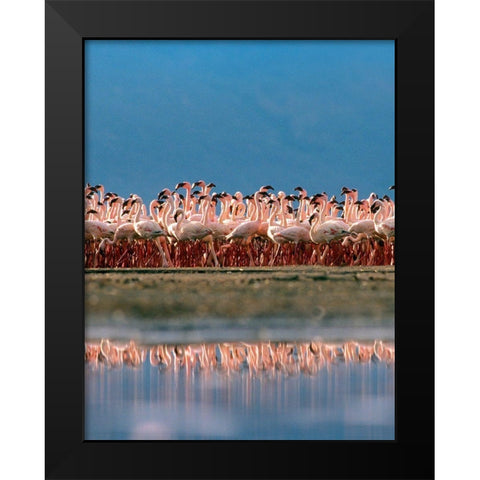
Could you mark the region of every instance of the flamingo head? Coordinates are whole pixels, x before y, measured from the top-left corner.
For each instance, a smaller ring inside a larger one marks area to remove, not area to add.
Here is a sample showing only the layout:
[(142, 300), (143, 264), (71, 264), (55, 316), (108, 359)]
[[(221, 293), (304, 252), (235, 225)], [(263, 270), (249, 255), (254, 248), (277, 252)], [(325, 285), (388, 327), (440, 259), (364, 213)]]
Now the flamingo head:
[(306, 197), (307, 195), (307, 191), (303, 188), (299, 186), (294, 189), (294, 190), (299, 192), (299, 197), (302, 199)]
[(166, 189), (161, 190), (158, 194), (157, 198), (160, 199), (165, 196), (173, 195), (172, 194), (172, 193), (168, 188), (164, 188)]
[(181, 209), (177, 209), (174, 214), (174, 219), (176, 223), (177, 222), (177, 218), (180, 216), (184, 216), (184, 211)]
[(383, 205), (382, 204), (380, 200), (375, 200), (377, 201), (373, 202), (370, 208), (371, 213), (375, 213), (379, 210), (380, 210)]
[(179, 189), (180, 188), (191, 188), (191, 184), (188, 182), (180, 182), (175, 186), (175, 190)]
[(318, 212), (314, 212), (309, 218), (308, 221), (311, 226), (312, 224), (314, 220), (314, 219), (318, 218), (319, 214)]
[(232, 195), (226, 192), (222, 192), (220, 198), (224, 198), (230, 201), (232, 200)]
[(318, 205), (327, 200), (328, 197), (324, 194), (325, 193), (319, 194), (318, 193), (314, 195), (312, 201), (311, 199), (311, 203)]

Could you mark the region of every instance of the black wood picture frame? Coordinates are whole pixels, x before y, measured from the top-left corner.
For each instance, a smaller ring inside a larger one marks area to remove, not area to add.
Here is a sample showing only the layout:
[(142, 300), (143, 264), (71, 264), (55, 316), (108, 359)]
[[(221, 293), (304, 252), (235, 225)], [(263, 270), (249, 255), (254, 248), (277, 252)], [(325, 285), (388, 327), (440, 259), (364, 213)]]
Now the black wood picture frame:
[[(318, 1), (265, 1), (47, 0), (45, 5), (46, 35), (46, 409), (46, 478), (346, 478), (434, 478), (434, 224), (434, 1)], [(396, 148), (396, 239), (395, 329), (396, 347), (396, 426), (395, 441), (84, 441), (84, 332), (83, 199), (84, 175), (83, 53), (84, 40), (92, 38), (224, 39), (394, 39), (396, 60)], [(52, 195), (58, 198), (70, 198), (69, 202), (57, 202), (54, 210), (48, 207)], [(63, 238), (58, 239), (54, 225), (62, 217)], [(420, 197), (423, 205), (421, 215), (413, 215)]]

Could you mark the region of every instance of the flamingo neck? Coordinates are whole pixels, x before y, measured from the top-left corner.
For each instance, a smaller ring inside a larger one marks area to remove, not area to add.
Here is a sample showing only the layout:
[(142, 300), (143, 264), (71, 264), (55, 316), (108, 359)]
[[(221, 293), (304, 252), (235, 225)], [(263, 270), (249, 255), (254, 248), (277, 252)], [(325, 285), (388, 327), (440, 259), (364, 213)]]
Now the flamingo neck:
[(169, 217), (174, 210), (175, 210), (173, 197), (169, 196), (167, 200), (167, 204), (165, 208), (164, 207), (163, 217), (163, 221), (164, 225), (168, 225), (174, 223), (174, 222), (173, 218), (169, 220)]
[(233, 212), (233, 220), (236, 221), (242, 218), (243, 218), (246, 213), (246, 207), (244, 203), (238, 203), (234, 208), (232, 214)]
[(215, 204), (211, 202), (207, 210), (207, 216), (208, 222), (213, 223), (214, 223), (217, 221), (216, 216), (216, 206)]
[(280, 209), (281, 225), (285, 227), (287, 226), (287, 209), (288, 201), (286, 198), (282, 198), (280, 204)]
[(118, 201), (117, 201), (112, 204), (111, 202), (109, 205), (107, 217), (107, 220), (109, 220), (113, 222), (118, 222)]
[(260, 202), (261, 214), (260, 220), (263, 222), (268, 221), (269, 217), (269, 207), (264, 202)]
[(141, 200), (139, 204), (139, 200), (137, 198), (136, 205), (138, 205), (136, 213), (134, 218), (134, 222), (135, 224), (139, 222), (143, 204), (142, 205)]
[(345, 215), (345, 220), (348, 224), (352, 219), (353, 201), (353, 197), (350, 197), (351, 193), (345, 193), (345, 203), (344, 207)]
[(174, 203), (174, 209), (177, 210), (175, 209), (179, 208), (179, 205), (180, 199), (178, 195), (172, 195)]
[(301, 222), (303, 219), (304, 201), (304, 197), (303, 194), (299, 201), (299, 206), (297, 212), (297, 222)]
[(227, 210), (226, 203), (224, 198), (221, 198), (221, 209), (220, 214), (218, 220), (219, 223), (223, 223), (225, 219)]
[(388, 208), (388, 210), (386, 214), (386, 218), (392, 217), (395, 215), (394, 204), (391, 200), (387, 202)]
[(188, 182), (185, 186), (186, 193), (185, 200), (184, 205), (185, 203), (185, 211), (191, 213), (191, 186)]
[(254, 201), (255, 211), (253, 216), (253, 220), (256, 221), (261, 221), (262, 216), (261, 207), (259, 199), (259, 192), (256, 192), (254, 196)]
[(87, 211), (93, 209), (95, 202), (95, 192), (92, 197), (93, 198), (85, 198), (85, 207)]
[(98, 188), (97, 191), (99, 191), (99, 199), (98, 201), (102, 203), (103, 203), (103, 196), (104, 192), (103, 187), (102, 188)]
[(245, 215), (247, 220), (253, 220), (253, 217), (255, 213), (255, 204), (253, 200), (252, 199), (248, 199), (247, 202)]
[(205, 224), (207, 221), (210, 208), (210, 198), (208, 195), (207, 198), (203, 199), (201, 209), (202, 216), (201, 219), (201, 223)]
[(156, 200), (152, 200), (150, 203), (149, 207), (150, 215), (155, 222), (159, 223), (159, 220), (156, 214), (155, 213), (154, 207), (153, 205), (158, 201)]
[(375, 213), (374, 218), (374, 223), (377, 224), (378, 224), (384, 221), (385, 217), (385, 208), (383, 204), (382, 204), (379, 210)]
[(184, 211), (181, 211), (177, 216), (176, 228), (178, 229), (182, 227), (183, 222), (184, 218)]
[(322, 198), (320, 201), (319, 210), (318, 222), (319, 224), (324, 223), (326, 214), (325, 212), (327, 203), (325, 199)]
[(316, 231), (322, 222), (321, 221), (321, 214), (317, 212), (313, 220), (311, 227), (311, 231), (314, 232)]
[(274, 223), (278, 212), (280, 209), (280, 204), (277, 202), (275, 202), (272, 206), (269, 217), (268, 218), (268, 224), (269, 226), (273, 226)]

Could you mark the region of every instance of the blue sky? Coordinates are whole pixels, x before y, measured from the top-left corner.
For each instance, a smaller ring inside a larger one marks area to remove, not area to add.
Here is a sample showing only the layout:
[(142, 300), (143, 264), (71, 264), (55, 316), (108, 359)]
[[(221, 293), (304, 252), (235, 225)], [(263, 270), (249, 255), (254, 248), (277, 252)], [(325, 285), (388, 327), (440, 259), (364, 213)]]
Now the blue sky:
[(387, 188), (394, 183), (394, 41), (282, 41), (119, 40), (86, 40), (85, 45), (85, 180), (93, 185), (99, 183), (122, 196), (137, 192), (145, 201), (153, 199), (164, 187), (174, 188), (177, 182), (203, 180), (216, 183), (215, 191), (252, 193), (266, 183), (289, 194), (297, 186), (302, 186), (311, 194), (324, 191), (339, 198), (342, 186), (358, 188), (362, 199), (373, 191), (380, 195), (393, 193)]

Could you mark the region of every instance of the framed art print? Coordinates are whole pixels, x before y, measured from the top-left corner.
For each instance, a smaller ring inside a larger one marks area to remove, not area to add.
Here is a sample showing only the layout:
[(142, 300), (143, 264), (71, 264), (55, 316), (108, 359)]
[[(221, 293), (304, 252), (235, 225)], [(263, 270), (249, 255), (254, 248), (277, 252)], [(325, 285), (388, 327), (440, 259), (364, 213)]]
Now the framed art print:
[[(433, 2), (427, 1), (252, 1), (93, 1), (46, 1), (46, 192), (57, 197), (55, 210), (46, 213), (46, 478), (433, 478)], [(65, 241), (49, 241), (60, 218)]]

